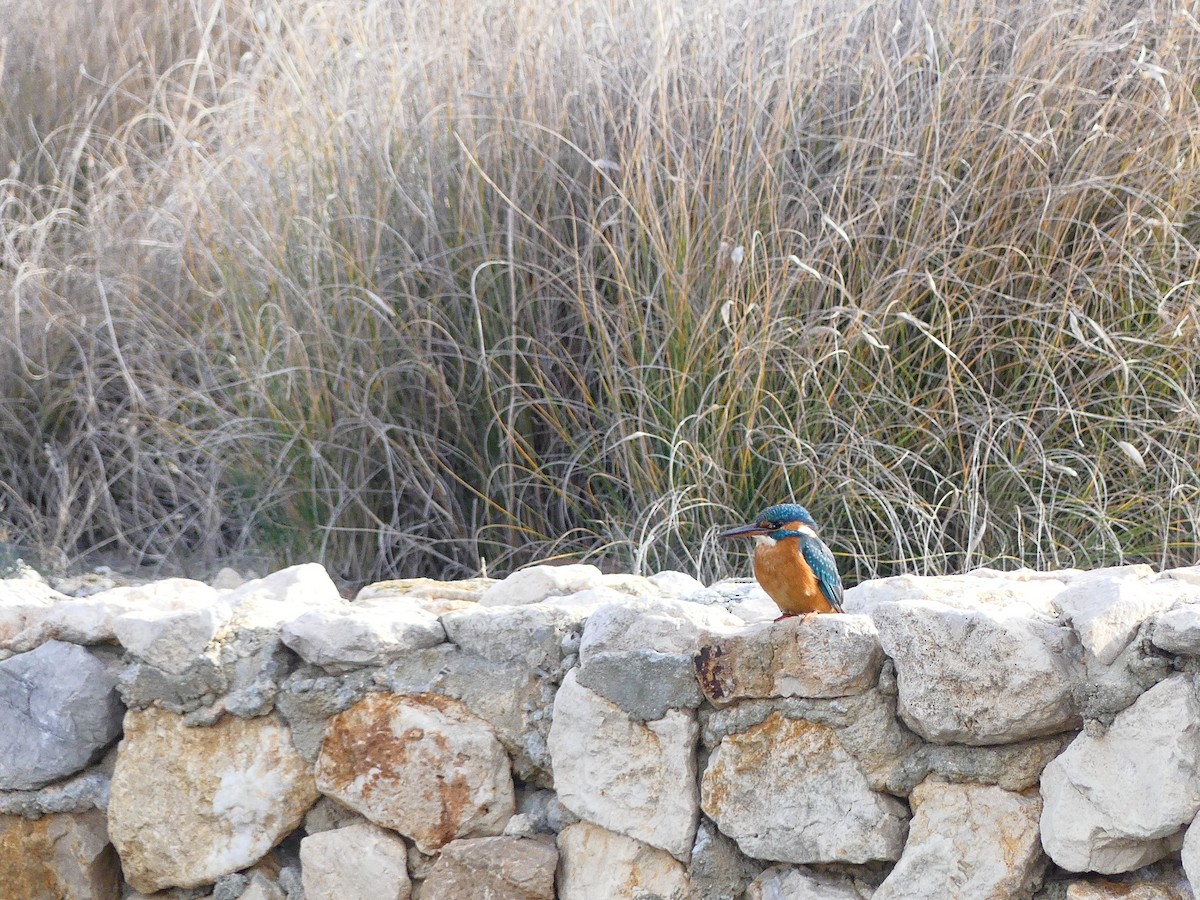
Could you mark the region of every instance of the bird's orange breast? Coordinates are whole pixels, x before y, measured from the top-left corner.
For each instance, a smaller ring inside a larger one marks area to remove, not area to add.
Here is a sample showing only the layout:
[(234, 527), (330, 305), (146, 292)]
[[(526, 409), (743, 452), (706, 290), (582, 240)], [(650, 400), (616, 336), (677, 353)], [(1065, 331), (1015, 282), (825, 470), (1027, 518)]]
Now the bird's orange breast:
[(756, 579), (765, 591), (784, 613), (797, 614), (812, 612), (834, 612), (821, 591), (816, 576), (801, 554), (799, 540), (795, 538), (785, 538), (770, 546), (763, 545), (756, 548), (754, 556), (754, 572)]

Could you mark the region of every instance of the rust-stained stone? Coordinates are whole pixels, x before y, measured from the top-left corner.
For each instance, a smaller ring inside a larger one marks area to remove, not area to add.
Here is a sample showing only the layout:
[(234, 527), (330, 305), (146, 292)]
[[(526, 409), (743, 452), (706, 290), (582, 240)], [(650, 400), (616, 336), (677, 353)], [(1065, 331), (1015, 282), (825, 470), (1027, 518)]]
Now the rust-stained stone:
[(798, 617), (753, 627), (731, 634), (702, 632), (695, 670), (703, 692), (712, 703), (723, 704), (742, 699), (786, 697), (830, 698), (862, 693), (876, 684), (884, 657), (874, 625), (866, 615), (817, 615), (803, 621)]
[(702, 780), (702, 808), (745, 854), (753, 858), (792, 863), (857, 862), (898, 859), (905, 841), (907, 810), (897, 799), (874, 791), (831, 727), (807, 721), (790, 719), (773, 712), (766, 720), (744, 731), (726, 736), (712, 754)]
[(374, 692), (330, 720), (315, 771), (319, 789), (373, 821), (409, 837), (426, 854), (458, 838), (499, 835), (514, 811), (514, 792), (508, 756), (489, 726), (456, 700), (434, 694), (402, 695)]
[(80, 814), (52, 814), (35, 820), (14, 816), (0, 816), (0, 897), (24, 900), (111, 900), (119, 895), (120, 871), (117, 856), (108, 840), (103, 813), (94, 810)]
[(146, 894), (168, 887), (199, 887), (254, 864), (301, 822), (318, 795), (310, 768), (292, 746), (287, 725), (276, 714), (247, 720), (227, 715), (210, 728), (188, 728), (180, 716), (154, 708), (128, 712), (112, 780), (108, 827), (129, 884)]

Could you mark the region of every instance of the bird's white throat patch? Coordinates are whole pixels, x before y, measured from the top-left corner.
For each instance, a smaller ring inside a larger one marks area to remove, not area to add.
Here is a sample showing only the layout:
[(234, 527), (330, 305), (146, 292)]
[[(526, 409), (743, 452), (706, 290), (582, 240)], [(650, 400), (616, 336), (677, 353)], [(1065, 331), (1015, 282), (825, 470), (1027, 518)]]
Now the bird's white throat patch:
[[(787, 523), (782, 526), (784, 530), (795, 532), (806, 536), (815, 538), (818, 537), (816, 530), (811, 526), (802, 522), (797, 521), (795, 522)], [(769, 535), (761, 534), (754, 535), (754, 539), (756, 547), (772, 547), (778, 542)]]

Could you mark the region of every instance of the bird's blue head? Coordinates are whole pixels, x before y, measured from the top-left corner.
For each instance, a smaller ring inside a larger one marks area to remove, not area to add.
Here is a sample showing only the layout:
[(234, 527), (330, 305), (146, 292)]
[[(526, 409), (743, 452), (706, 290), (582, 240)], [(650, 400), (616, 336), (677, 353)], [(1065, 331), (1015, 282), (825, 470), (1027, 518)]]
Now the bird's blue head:
[(807, 531), (815, 535), (817, 530), (816, 522), (808, 511), (803, 506), (793, 503), (785, 503), (771, 506), (758, 515), (754, 523), (738, 527), (722, 533), (720, 537), (749, 537), (762, 535), (778, 540)]

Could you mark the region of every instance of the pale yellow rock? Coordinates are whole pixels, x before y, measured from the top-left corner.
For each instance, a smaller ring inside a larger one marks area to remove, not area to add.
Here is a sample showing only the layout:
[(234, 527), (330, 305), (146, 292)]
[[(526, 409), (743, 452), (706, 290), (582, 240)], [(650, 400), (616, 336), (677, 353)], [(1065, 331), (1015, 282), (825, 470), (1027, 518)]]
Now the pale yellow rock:
[(1182, 900), (1182, 895), (1170, 885), (1163, 883), (1147, 882), (1130, 884), (1099, 880), (1074, 882), (1068, 886), (1066, 893), (1067, 900)]
[(1047, 862), (1039, 841), (1040, 796), (1035, 791), (1013, 792), (994, 786), (971, 784), (952, 784), (930, 778), (922, 782), (911, 792), (910, 801), (914, 814), (902, 857), (875, 893), (874, 900), (923, 900), (934, 895), (947, 900), (999, 900), (1031, 896), (1039, 886)]
[(275, 881), (257, 873), (252, 876), (249, 884), (240, 896), (238, 900), (287, 900), (285, 892)]
[(553, 842), (547, 839), (500, 836), (453, 841), (444, 847), (426, 879), (421, 892), (421, 900), (554, 900), (554, 882), (558, 853)]
[(514, 790), (508, 756), (490, 727), (458, 701), (434, 694), (408, 695), (372, 693), (328, 722), (315, 774), (320, 790), (380, 825), (391, 828), (409, 838), (427, 854), (457, 838), (499, 835), (514, 811)]
[(0, 897), (24, 900), (111, 900), (119, 895), (120, 871), (117, 856), (109, 842), (103, 813), (94, 810), (80, 814), (51, 814), (35, 820), (16, 816), (0, 816)]
[(899, 858), (907, 831), (907, 811), (896, 798), (875, 792), (832, 728), (812, 722), (786, 718), (775, 712), (759, 724), (724, 738), (714, 751), (702, 779), (701, 806), (723, 833), (734, 839), (745, 854), (753, 858), (791, 863), (847, 862), (860, 864), (873, 860), (891, 860)]
[(810, 871), (782, 866), (773, 866), (760, 874), (746, 889), (743, 900), (821, 900), (861, 900), (862, 896), (850, 880), (815, 873)]
[(360, 822), (307, 836), (300, 843), (300, 854), (302, 878), (306, 900), (408, 900), (411, 894), (411, 886), (407, 868), (407, 847), (402, 838), (388, 830), (367, 822)]
[(354, 601), (355, 605), (388, 605), (394, 603), (411, 604), (437, 615), (472, 607), (477, 604), (481, 595), (496, 582), (492, 579), (484, 578), (465, 579), (456, 581), (442, 581), (426, 578), (410, 578), (377, 582), (364, 586), (357, 594)]
[(555, 787), (561, 804), (582, 818), (669, 852), (678, 859), (687, 859), (695, 839), (699, 811), (694, 750), (698, 728), (693, 711), (670, 709), (662, 718), (645, 723), (633, 720), (616, 705), (579, 684), (574, 669), (565, 678), (555, 698), (553, 723), (548, 742), (553, 764)]
[(653, 897), (659, 900), (689, 900), (690, 887), (684, 866), (665, 851), (585, 822), (581, 822), (564, 828), (558, 837), (559, 863), (557, 878), (559, 900), (613, 900), (617, 898)]
[(146, 894), (168, 887), (198, 887), (254, 864), (298, 825), (319, 795), (310, 769), (291, 744), (288, 727), (276, 714), (248, 720), (227, 716), (209, 728), (188, 728), (180, 716), (156, 709), (128, 712), (114, 772), (108, 810), (110, 835), (120, 855), (127, 882)]

